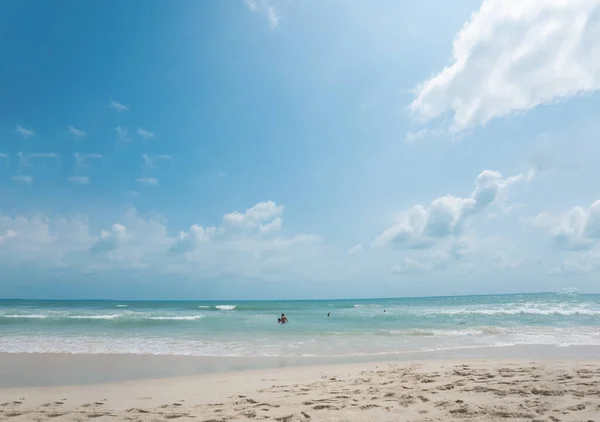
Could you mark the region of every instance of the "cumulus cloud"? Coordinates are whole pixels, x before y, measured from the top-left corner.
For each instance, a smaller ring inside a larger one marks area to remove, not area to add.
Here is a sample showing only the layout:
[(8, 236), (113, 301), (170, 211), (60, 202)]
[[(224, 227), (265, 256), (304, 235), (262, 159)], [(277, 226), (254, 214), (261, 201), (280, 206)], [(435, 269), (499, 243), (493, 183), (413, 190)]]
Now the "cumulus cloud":
[(20, 125), (17, 125), (15, 130), (18, 134), (22, 136), (22, 138), (27, 138), (35, 135), (35, 133), (33, 130), (25, 128)]
[(273, 6), (270, 1), (266, 0), (244, 0), (244, 2), (250, 11), (253, 12), (258, 13), (266, 17), (269, 22), (271, 28), (275, 28), (279, 25), (280, 17), (279, 13), (277, 11)]
[(137, 132), (137, 134), (143, 138), (144, 140), (145, 141), (155, 138), (155, 133), (151, 132), (140, 127), (138, 127)]
[(80, 129), (78, 129), (72, 126), (69, 126), (68, 130), (70, 134), (71, 134), (77, 139), (86, 136), (86, 132)]
[(240, 228), (258, 228), (262, 232), (280, 228), (282, 221), (280, 217), (284, 209), (284, 205), (278, 205), (272, 201), (265, 201), (257, 204), (251, 208), (247, 209), (244, 213), (237, 212), (233, 212), (225, 215), (223, 219), (226, 224), (232, 226)]
[(529, 221), (534, 226), (548, 230), (555, 245), (560, 248), (570, 250), (589, 250), (595, 245), (600, 242), (600, 200), (597, 200), (587, 209), (580, 207), (574, 207), (567, 212), (560, 214), (553, 214), (546, 212), (541, 213)]
[(401, 215), (398, 223), (387, 229), (373, 241), (373, 246), (383, 247), (388, 246), (401, 247), (411, 249), (422, 249), (431, 247), (437, 239), (446, 238), (460, 235), (471, 217), (482, 212), (493, 204), (498, 203), (506, 196), (507, 192), (512, 186), (530, 179), (533, 174), (520, 174), (516, 176), (505, 178), (498, 171), (485, 170), (479, 174), (475, 182), (475, 188), (469, 197), (464, 198), (448, 195), (433, 200), (429, 206), (416, 205)]
[(134, 269), (148, 270), (156, 273), (173, 271), (190, 275), (234, 275), (240, 277), (284, 277), (294, 271), (300, 273), (311, 266), (306, 261), (318, 258), (321, 239), (318, 235), (308, 234), (262, 236), (259, 232), (230, 231), (229, 226), (211, 227), (194, 224), (187, 230), (171, 234), (165, 221), (156, 216), (146, 217), (132, 209), (106, 228), (98, 227), (92, 228), (87, 218), (53, 218), (45, 215), (25, 216), (12, 216), (0, 215), (0, 265), (20, 265), (26, 262), (40, 266), (61, 267), (83, 272), (95, 272)]
[(596, 91), (600, 86), (600, 28), (600, 0), (484, 0), (478, 12), (474, 13), (455, 37), (453, 44), (452, 63), (417, 88), (415, 98), (410, 107), (413, 116), (422, 121), (428, 121), (449, 112), (454, 116), (450, 130), (459, 132), (475, 125), (484, 125), (492, 119), (584, 93)]
[(129, 107), (123, 104), (113, 100), (112, 99), (109, 106), (118, 112), (126, 111), (130, 108)]

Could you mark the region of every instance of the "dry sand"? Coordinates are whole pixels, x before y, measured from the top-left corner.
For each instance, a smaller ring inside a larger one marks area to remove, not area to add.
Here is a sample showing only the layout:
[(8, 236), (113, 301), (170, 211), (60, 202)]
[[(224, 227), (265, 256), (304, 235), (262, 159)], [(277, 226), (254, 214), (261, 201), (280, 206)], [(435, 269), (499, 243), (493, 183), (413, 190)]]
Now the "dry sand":
[(490, 421), (600, 421), (600, 363), (573, 361), (505, 361), (458, 360), (454, 361), (427, 361), (412, 363), (381, 363), (287, 368), (185, 377), (76, 386), (11, 388), (0, 389), (0, 421), (30, 421), (49, 420), (72, 421), (162, 421), (166, 420), (231, 421), (436, 421), (459, 420)]

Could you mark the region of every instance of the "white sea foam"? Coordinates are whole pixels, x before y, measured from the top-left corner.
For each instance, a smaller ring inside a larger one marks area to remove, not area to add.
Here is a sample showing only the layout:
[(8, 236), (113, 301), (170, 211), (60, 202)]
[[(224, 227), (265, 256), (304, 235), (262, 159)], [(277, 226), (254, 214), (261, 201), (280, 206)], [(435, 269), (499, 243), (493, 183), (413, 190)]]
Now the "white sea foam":
[(116, 307), (121, 308), (127, 308), (128, 306), (129, 305), (121, 304), (117, 304)]
[(114, 314), (112, 315), (73, 315), (67, 316), (67, 318), (72, 319), (81, 319), (100, 320), (112, 320), (120, 317), (122, 315)]
[(55, 334), (7, 335), (0, 337), (0, 352), (15, 353), (47, 353), (108, 354), (119, 353), (165, 355), (228, 356), (347, 356), (454, 350), (469, 348), (493, 348), (514, 346), (545, 345), (558, 347), (585, 346), (593, 346), (600, 347), (600, 333), (592, 327), (574, 329), (533, 327), (523, 327), (491, 335), (474, 335), (466, 342), (464, 338), (465, 330), (460, 330), (440, 336), (379, 336), (375, 342), (372, 336), (357, 335), (334, 337), (325, 342), (318, 338), (304, 336), (297, 338), (274, 336), (250, 336), (235, 339), (225, 336), (191, 339), (187, 336), (167, 335), (159, 337), (146, 337), (139, 335), (123, 334), (119, 335), (100, 334), (96, 335), (84, 334), (77, 336), (63, 336)]
[(236, 307), (236, 305), (216, 305), (215, 308), (221, 310), (234, 310)]
[(203, 315), (193, 315), (189, 316), (160, 316), (150, 317), (147, 319), (154, 320), (164, 320), (183, 321), (187, 321), (196, 320), (200, 319), (204, 317)]
[(7, 315), (2, 315), (1, 317), (3, 318), (16, 319), (46, 319), (48, 315), (18, 315), (11, 314)]
[(209, 306), (202, 305), (198, 306), (198, 308), (203, 309), (210, 308), (210, 306)]

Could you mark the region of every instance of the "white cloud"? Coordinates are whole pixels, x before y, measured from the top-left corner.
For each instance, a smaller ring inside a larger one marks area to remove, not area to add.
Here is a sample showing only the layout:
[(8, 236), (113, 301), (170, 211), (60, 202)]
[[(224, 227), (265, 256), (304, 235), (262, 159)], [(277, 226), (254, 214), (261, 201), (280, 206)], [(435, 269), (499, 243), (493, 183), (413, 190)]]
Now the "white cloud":
[(271, 28), (276, 28), (279, 24), (281, 18), (278, 12), (272, 5), (270, 1), (266, 0), (244, 0), (244, 2), (250, 11), (259, 13), (265, 16), (268, 20)]
[(348, 250), (347, 254), (350, 255), (354, 255), (358, 254), (362, 252), (362, 246), (359, 242), (359, 244), (355, 245), (351, 248)]
[(260, 231), (268, 231), (273, 228), (280, 229), (282, 221), (279, 217), (280, 217), (284, 209), (284, 205), (278, 205), (272, 201), (265, 201), (257, 204), (251, 208), (247, 209), (245, 213), (233, 212), (225, 215), (223, 219), (226, 224), (236, 227), (243, 228), (259, 228)]
[(471, 217), (482, 212), (493, 204), (498, 204), (505, 199), (507, 192), (512, 186), (530, 179), (534, 174), (521, 174), (516, 176), (505, 178), (497, 171), (485, 170), (479, 174), (475, 182), (475, 188), (469, 197), (464, 198), (449, 195), (433, 200), (427, 208), (418, 204), (402, 214), (398, 223), (386, 230), (373, 241), (373, 245), (378, 247), (393, 246), (411, 249), (421, 249), (431, 247), (437, 239), (446, 238), (460, 235)]
[(116, 270), (138, 269), (147, 270), (155, 274), (173, 271), (196, 277), (232, 275), (239, 277), (259, 277), (263, 280), (287, 278), (290, 274), (301, 275), (323, 254), (319, 251), (320, 237), (312, 234), (297, 234), (289, 237), (281, 236), (264, 236), (257, 232), (253, 233), (230, 231), (225, 227), (206, 227), (194, 223), (187, 231), (170, 234), (165, 221), (157, 217), (143, 217), (132, 209), (105, 229), (99, 228), (92, 229), (86, 218), (52, 218), (43, 214), (30, 217), (0, 215), (0, 264), (5, 267), (9, 265), (21, 265), (26, 262), (39, 266), (58, 266), (84, 272), (102, 272)]
[(143, 138), (144, 140), (145, 141), (155, 138), (155, 133), (151, 132), (140, 127), (138, 127), (137, 132), (137, 134)]
[(90, 183), (90, 178), (81, 174), (83, 170), (89, 167), (87, 163), (90, 159), (91, 160), (103, 159), (103, 155), (97, 153), (87, 154), (83, 154), (78, 152), (73, 155), (75, 159), (75, 174), (68, 178), (69, 182), (80, 185), (86, 185)]
[(35, 135), (35, 133), (33, 130), (25, 128), (20, 125), (17, 125), (15, 131), (19, 134), (24, 138), (27, 138)]
[(553, 243), (560, 248), (570, 250), (589, 250), (595, 245), (600, 242), (600, 199), (592, 204), (587, 210), (581, 207), (574, 207), (567, 212), (556, 215), (546, 212), (541, 213), (529, 221), (534, 226), (548, 230), (552, 238)]
[(68, 130), (70, 134), (71, 134), (77, 139), (86, 136), (86, 132), (83, 131), (72, 126), (69, 126)]
[(122, 126), (118, 126), (114, 129), (117, 134), (117, 138), (119, 142), (130, 142), (130, 140), (128, 136), (128, 132), (127, 129), (120, 127)]
[(147, 177), (143, 178), (140, 178), (136, 179), (138, 183), (145, 185), (152, 186), (154, 186), (158, 184), (158, 179), (154, 177)]
[(427, 129), (419, 129), (421, 130), (413, 131), (409, 131), (406, 133), (405, 140), (406, 143), (412, 143), (416, 142), (425, 138), (429, 135), (429, 130)]
[(453, 63), (418, 87), (415, 98), (410, 107), (412, 114), (421, 121), (428, 121), (449, 112), (453, 113), (452, 131), (460, 132), (474, 125), (484, 125), (492, 119), (584, 93), (600, 89), (600, 26), (600, 0), (484, 0), (479, 11), (475, 12), (453, 40)]
[(164, 154), (155, 155), (153, 156), (146, 153), (145, 152), (142, 156), (144, 170), (148, 170), (155, 169), (156, 167), (156, 163), (159, 161), (171, 161), (172, 157), (168, 155)]
[(59, 155), (55, 153), (32, 153), (32, 154), (27, 155), (28, 159), (33, 158), (51, 158), (58, 159), (59, 157)]
[(277, 217), (269, 223), (260, 226), (260, 229), (259, 227), (260, 232), (265, 233), (274, 232), (280, 230), (283, 222), (282, 218), (278, 217)]
[(419, 261), (411, 258), (404, 258), (400, 264), (395, 265), (390, 268), (390, 272), (393, 274), (414, 274), (427, 271), (430, 269), (425, 265)]
[(130, 108), (129, 107), (123, 104), (113, 100), (111, 100), (110, 105), (110, 107), (114, 109), (118, 112), (126, 111)]
[(85, 185), (89, 184), (90, 180), (89, 177), (83, 176), (70, 176), (72, 177), (68, 177), (68, 181), (75, 184), (81, 185)]
[(16, 175), (11, 177), (11, 179), (15, 182), (23, 184), (29, 184), (33, 183), (34, 180), (32, 176), (24, 175)]
[(83, 168), (88, 167), (87, 162), (88, 160), (93, 159), (103, 159), (103, 155), (101, 154), (96, 153), (88, 154), (83, 154), (78, 152), (74, 154), (74, 157), (76, 161), (76, 167), (79, 168)]

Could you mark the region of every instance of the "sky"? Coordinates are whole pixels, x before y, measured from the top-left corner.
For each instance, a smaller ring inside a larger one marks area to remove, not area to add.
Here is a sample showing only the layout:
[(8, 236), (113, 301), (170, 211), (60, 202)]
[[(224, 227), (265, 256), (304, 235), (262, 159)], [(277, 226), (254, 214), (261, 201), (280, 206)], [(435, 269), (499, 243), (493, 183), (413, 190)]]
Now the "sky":
[(0, 8), (0, 298), (191, 299), (294, 299), (419, 296), (556, 291), (571, 287), (581, 292), (600, 293), (600, 119), (600, 0), (487, 0), (398, 2), (375, 0), (369, 2), (266, 0), (213, 1), (4, 0)]

